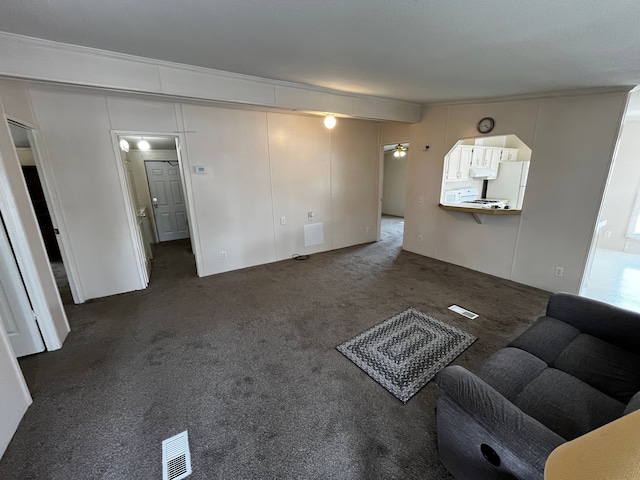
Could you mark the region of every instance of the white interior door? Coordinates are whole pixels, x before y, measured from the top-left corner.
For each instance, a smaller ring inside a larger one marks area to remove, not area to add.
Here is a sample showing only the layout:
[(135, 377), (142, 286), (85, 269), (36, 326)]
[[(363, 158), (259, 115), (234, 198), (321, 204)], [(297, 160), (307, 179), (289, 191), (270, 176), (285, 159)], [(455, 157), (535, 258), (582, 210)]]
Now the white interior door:
[(178, 162), (174, 161), (145, 161), (145, 166), (153, 207), (158, 238), (159, 242), (189, 238), (189, 232), (187, 216), (187, 209), (184, 197)]
[(0, 221), (0, 314), (4, 328), (7, 333), (15, 355), (19, 357), (44, 351), (45, 347), (30, 304), (19, 269), (16, 263), (14, 254), (6, 233), (4, 224)]

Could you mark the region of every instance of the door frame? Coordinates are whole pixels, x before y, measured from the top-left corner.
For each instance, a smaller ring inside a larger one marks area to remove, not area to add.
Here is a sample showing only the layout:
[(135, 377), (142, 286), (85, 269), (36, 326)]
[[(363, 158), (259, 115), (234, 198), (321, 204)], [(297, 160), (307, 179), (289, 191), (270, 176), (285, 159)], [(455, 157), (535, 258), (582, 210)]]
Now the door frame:
[[(410, 148), (410, 141), (407, 139), (389, 143), (387, 142), (379, 144), (379, 154), (378, 177), (378, 199), (377, 226), (377, 236), (376, 241), (380, 241), (381, 237), (382, 217), (383, 200), (384, 182), (384, 171), (385, 155), (384, 146), (403, 144), (408, 143)], [(408, 191), (408, 186), (409, 178), (408, 175), (406, 179), (407, 187), (407, 193)], [(403, 246), (404, 244), (404, 234), (403, 236)]]
[(123, 130), (111, 130), (112, 142), (118, 175), (121, 187), (121, 192), (127, 214), (127, 220), (130, 232), (130, 237), (138, 259), (137, 266), (142, 289), (147, 288), (149, 281), (149, 276), (146, 266), (147, 260), (142, 236), (137, 226), (137, 214), (135, 210), (136, 201), (133, 197), (127, 174), (125, 170), (124, 163), (118, 137), (124, 136), (167, 137), (174, 138), (175, 142), (181, 180), (184, 191), (189, 226), (190, 240), (196, 263), (196, 269), (199, 276), (202, 270), (199, 246), (195, 239), (197, 235), (197, 226), (195, 220), (195, 213), (193, 209), (193, 194), (190, 182), (189, 182), (187, 153), (181, 149), (185, 143), (183, 134), (176, 132), (158, 132)]
[[(19, 162), (17, 154), (9, 128), (8, 121), (11, 120), (27, 127), (33, 131), (37, 130), (35, 126), (25, 121), (6, 114), (0, 101), (0, 204), (9, 239), (13, 248), (21, 275), (34, 311), (37, 317), (37, 323), (48, 351), (56, 350), (62, 347), (62, 343), (70, 329), (51, 268), (46, 272), (38, 272), (29, 241), (40, 242), (43, 253), (45, 247), (41, 236), (38, 231), (38, 238), (31, 238), (25, 227), (23, 215), (15, 197), (12, 179), (17, 180), (17, 174), (13, 177), (8, 166), (12, 163), (19, 167)], [(55, 288), (60, 309), (57, 323), (62, 323), (57, 327), (54, 317), (54, 307), (48, 303), (45, 287), (46, 283)], [(21, 170), (20, 173), (25, 195), (29, 195)], [(37, 225), (33, 207), (29, 205), (33, 222)], [(9, 158), (5, 158), (6, 153)]]
[(79, 276), (77, 265), (64, 219), (53, 177), (52, 171), (48, 162), (43, 161), (44, 144), (40, 132), (34, 127), (23, 121), (7, 116), (7, 120), (26, 128), (27, 130), (35, 165), (42, 185), (46, 203), (54, 228), (58, 231), (56, 238), (68, 280), (73, 299), (76, 304), (85, 303), (86, 297)]
[(382, 214), (383, 197), (384, 177), (384, 148), (386, 144), (379, 144), (379, 153), (378, 176), (378, 198), (377, 219), (376, 230), (377, 232), (376, 241), (381, 241)]

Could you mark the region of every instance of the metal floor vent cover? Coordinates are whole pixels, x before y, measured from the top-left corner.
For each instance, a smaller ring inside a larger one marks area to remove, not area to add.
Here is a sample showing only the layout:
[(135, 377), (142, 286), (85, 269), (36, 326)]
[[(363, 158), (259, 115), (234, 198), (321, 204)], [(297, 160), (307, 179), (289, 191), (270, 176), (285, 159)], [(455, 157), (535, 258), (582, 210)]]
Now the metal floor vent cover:
[(177, 480), (184, 479), (192, 473), (191, 462), (188, 439), (188, 432), (185, 431), (163, 441), (162, 447), (163, 480)]
[(453, 305), (447, 308), (457, 313), (470, 319), (474, 319), (478, 317), (479, 315), (475, 313), (461, 307), (457, 305)]

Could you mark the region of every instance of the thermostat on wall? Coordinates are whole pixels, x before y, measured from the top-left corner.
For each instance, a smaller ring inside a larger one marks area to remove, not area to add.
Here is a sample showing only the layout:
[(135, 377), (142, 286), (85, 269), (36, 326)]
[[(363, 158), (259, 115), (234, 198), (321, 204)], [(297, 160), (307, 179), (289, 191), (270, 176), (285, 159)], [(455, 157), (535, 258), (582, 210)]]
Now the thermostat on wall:
[(205, 174), (207, 173), (207, 169), (206, 166), (202, 165), (197, 165), (193, 167), (195, 175), (196, 174)]

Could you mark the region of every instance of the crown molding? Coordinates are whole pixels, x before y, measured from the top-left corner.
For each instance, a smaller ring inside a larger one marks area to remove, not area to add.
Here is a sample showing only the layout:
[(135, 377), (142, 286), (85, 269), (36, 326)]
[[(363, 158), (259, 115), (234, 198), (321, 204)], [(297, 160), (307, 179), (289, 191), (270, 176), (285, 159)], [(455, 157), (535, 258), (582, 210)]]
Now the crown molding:
[(259, 106), (292, 111), (298, 110), (320, 114), (330, 113), (357, 118), (415, 123), (421, 120), (421, 104), (357, 94), (301, 84), (152, 59), (18, 35), (0, 31), (0, 76), (17, 79), (134, 93), (158, 95), (177, 98)]
[(450, 106), (476, 104), (496, 103), (517, 101), (536, 100), (551, 98), (591, 95), (598, 95), (610, 93), (630, 93), (636, 86), (634, 85), (624, 85), (626, 86), (603, 87), (597, 87), (546, 92), (506, 96), (469, 99), (449, 101), (423, 103), (422, 107), (425, 108), (440, 106)]

